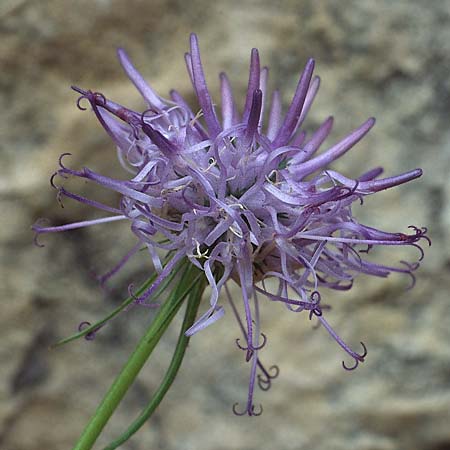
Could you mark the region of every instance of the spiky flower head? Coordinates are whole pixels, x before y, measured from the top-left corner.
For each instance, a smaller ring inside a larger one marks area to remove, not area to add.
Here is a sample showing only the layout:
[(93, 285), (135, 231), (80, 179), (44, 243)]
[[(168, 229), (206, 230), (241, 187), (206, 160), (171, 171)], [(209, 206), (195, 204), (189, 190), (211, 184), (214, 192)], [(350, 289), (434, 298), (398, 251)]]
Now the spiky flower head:
[[(251, 367), (247, 403), (237, 414), (257, 415), (261, 410), (252, 403), (255, 383), (266, 390), (279, 370), (274, 366), (267, 371), (257, 355), (267, 339), (261, 331), (258, 302), (261, 297), (285, 304), (288, 309), (314, 316), (353, 360), (350, 371), (365, 359), (366, 350), (359, 354), (347, 346), (325, 319), (320, 292), (323, 287), (339, 290), (350, 289), (357, 274), (362, 273), (384, 278), (392, 272), (411, 274), (420, 264), (386, 265), (368, 261), (367, 254), (373, 246), (407, 245), (417, 247), (424, 256), (418, 242), (426, 237), (426, 229), (413, 227), (410, 234), (385, 232), (359, 223), (352, 214), (352, 202), (362, 202), (365, 196), (421, 177), (422, 171), (417, 169), (393, 177), (381, 178), (382, 168), (375, 168), (355, 178), (350, 178), (328, 168), (331, 163), (343, 155), (363, 138), (376, 122), (372, 117), (335, 144), (316, 155), (332, 128), (333, 118), (329, 117), (309, 137), (301, 128), (319, 87), (319, 77), (313, 77), (314, 60), (307, 61), (287, 112), (283, 113), (279, 91), (275, 90), (269, 99), (266, 88), (268, 68), (261, 68), (258, 51), (252, 49), (248, 86), (242, 113), (238, 110), (227, 76), (221, 73), (221, 112), (217, 112), (206, 84), (196, 34), (190, 36), (190, 52), (186, 54), (186, 65), (200, 108), (196, 113), (176, 90), (170, 91), (170, 99), (163, 99), (149, 86), (132, 64), (124, 50), (120, 49), (118, 55), (122, 67), (147, 104), (145, 112), (137, 112), (109, 100), (102, 94), (75, 88), (81, 95), (77, 105), (84, 110), (82, 101), (87, 100), (100, 123), (115, 143), (120, 164), (132, 175), (126, 180), (114, 179), (85, 168), (76, 170), (67, 167), (60, 161), (59, 176), (85, 179), (122, 194), (119, 206), (108, 206), (58, 187), (59, 197), (65, 196), (110, 213), (107, 217), (55, 227), (33, 226), (37, 233), (48, 233), (127, 219), (137, 240), (135, 247), (102, 279), (103, 283), (115, 273), (143, 246), (147, 249), (158, 275), (155, 282), (133, 299), (136, 305), (146, 304), (161, 284), (177, 267), (181, 260), (186, 259), (203, 271), (211, 288), (208, 307), (187, 332), (190, 336), (217, 321), (225, 313), (219, 294), (224, 291), (243, 334), (243, 339), (237, 341)], [(240, 286), (241, 296), (233, 299), (225, 283), (233, 279)], [(263, 122), (265, 104), (269, 107), (267, 124)], [(165, 251), (169, 258), (161, 258), (161, 250)]]

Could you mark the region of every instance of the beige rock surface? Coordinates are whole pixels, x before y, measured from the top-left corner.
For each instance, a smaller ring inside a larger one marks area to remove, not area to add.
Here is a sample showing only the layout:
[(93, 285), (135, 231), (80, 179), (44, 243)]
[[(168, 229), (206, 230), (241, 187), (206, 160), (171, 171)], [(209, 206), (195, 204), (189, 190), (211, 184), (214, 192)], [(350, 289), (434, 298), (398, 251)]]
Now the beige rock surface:
[[(72, 166), (88, 166), (108, 174), (121, 174), (112, 144), (89, 113), (77, 111), (71, 83), (106, 93), (110, 97), (137, 107), (142, 103), (116, 62), (115, 47), (125, 46), (142, 72), (163, 95), (174, 86), (189, 97), (190, 89), (182, 60), (190, 31), (198, 32), (210, 88), (218, 93), (217, 72), (227, 70), (238, 93), (245, 89), (250, 48), (257, 46), (271, 71), (271, 87), (281, 86), (285, 102), (290, 100), (301, 67), (309, 56), (315, 56), (323, 84), (308, 123), (314, 125), (331, 113), (336, 117), (335, 139), (370, 116), (377, 117), (377, 127), (337, 166), (348, 174), (382, 164), (390, 175), (421, 166), (426, 174), (421, 180), (367, 200), (356, 212), (367, 224), (398, 232), (413, 224), (429, 226), (433, 243), (419, 272), (416, 289), (404, 292), (408, 281), (401, 277), (376, 280), (361, 277), (350, 294), (325, 294), (334, 307), (328, 318), (353, 346), (363, 339), (369, 349), (368, 361), (352, 374), (341, 370), (341, 352), (322, 330), (313, 330), (307, 318), (290, 313), (279, 305), (263, 305), (263, 329), (270, 339), (261, 356), (268, 365), (279, 364), (281, 371), (270, 392), (258, 394), (265, 413), (259, 418), (234, 417), (230, 406), (246, 397), (248, 368), (234, 342), (239, 332), (230, 314), (192, 340), (179, 378), (152, 420), (122, 449), (129, 450), (289, 449), (348, 450), (442, 450), (450, 448), (450, 244), (450, 129), (450, 4), (448, 0), (353, 1), (339, 2), (331, 0), (191, 2), (154, 0), (49, 0), (39, 1), (3, 0), (0, 4), (0, 192), (1, 298), (3, 303), (0, 318), (0, 448), (6, 450), (68, 450), (152, 317), (134, 309), (109, 325), (94, 342), (81, 341), (53, 351), (47, 348), (57, 339), (73, 332), (81, 321), (99, 318), (122, 299), (129, 282), (143, 279), (151, 267), (145, 258), (132, 263), (108, 295), (101, 291), (91, 274), (109, 268), (134, 242), (126, 225), (114, 225), (44, 237), (45, 249), (33, 247), (30, 226), (39, 216), (58, 224), (93, 216), (92, 211), (68, 202), (61, 210), (48, 183), (60, 153), (72, 152)], [(148, 401), (166, 365), (176, 338), (175, 328), (166, 337), (100, 439), (98, 449), (115, 437)], [(393, 262), (408, 255), (393, 248), (382, 256)], [(81, 184), (78, 191), (89, 194), (93, 187)]]

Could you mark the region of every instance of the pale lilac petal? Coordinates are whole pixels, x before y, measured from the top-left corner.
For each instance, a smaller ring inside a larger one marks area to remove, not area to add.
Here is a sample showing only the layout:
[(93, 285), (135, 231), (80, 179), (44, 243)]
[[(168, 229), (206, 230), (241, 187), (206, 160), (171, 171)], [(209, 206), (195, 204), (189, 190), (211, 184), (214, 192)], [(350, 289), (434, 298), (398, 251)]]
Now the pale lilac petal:
[(375, 119), (371, 118), (364, 123), (343, 139), (320, 155), (297, 166), (293, 171), (299, 179), (300, 179), (318, 170), (327, 166), (332, 162), (340, 157), (353, 147), (358, 142), (365, 136), (375, 123)]
[(125, 50), (120, 48), (117, 52), (119, 60), (124, 70), (129, 78), (136, 87), (146, 101), (150, 107), (153, 107), (157, 109), (162, 109), (166, 106), (162, 99), (156, 93), (148, 84), (134, 66), (131, 62)]
[(298, 164), (308, 160), (320, 147), (325, 140), (328, 136), (331, 131), (333, 124), (333, 117), (329, 116), (313, 134), (309, 140), (305, 143), (301, 151), (297, 155), (293, 157), (291, 161), (291, 165)]
[(237, 108), (234, 99), (230, 83), (225, 73), (221, 73), (220, 76), (221, 88), (222, 110), (222, 114), (223, 128), (227, 129), (236, 124), (238, 120), (237, 112)]
[(275, 147), (286, 145), (290, 139), (295, 129), (297, 123), (301, 115), (302, 110), (307, 93), (314, 68), (314, 60), (310, 59), (307, 63), (298, 83), (293, 99), (289, 107), (283, 123), (280, 128), (274, 141), (274, 145)]
[(270, 140), (274, 140), (281, 126), (281, 113), (282, 109), (280, 92), (277, 90), (275, 90), (272, 95), (271, 107), (270, 109), (268, 127), (266, 132), (267, 136)]
[(197, 37), (195, 34), (191, 34), (190, 42), (191, 46), (191, 51), (190, 55), (191, 59), (192, 74), (194, 87), (196, 91), (198, 100), (202, 109), (207, 126), (212, 137), (216, 137), (220, 132), (221, 128), (217, 118), (207, 86), (201, 61)]

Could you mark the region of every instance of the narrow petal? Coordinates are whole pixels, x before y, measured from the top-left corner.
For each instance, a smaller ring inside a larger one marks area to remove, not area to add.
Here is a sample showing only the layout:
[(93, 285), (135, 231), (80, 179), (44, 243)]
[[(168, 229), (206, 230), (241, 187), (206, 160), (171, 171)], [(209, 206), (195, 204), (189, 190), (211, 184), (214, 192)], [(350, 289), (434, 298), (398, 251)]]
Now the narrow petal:
[(290, 139), (292, 134), (301, 115), (302, 110), (307, 93), (314, 68), (314, 60), (310, 59), (307, 63), (298, 83), (294, 96), (283, 123), (274, 141), (274, 146), (278, 147), (286, 145)]
[(206, 123), (208, 127), (211, 136), (214, 138), (220, 133), (221, 129), (220, 125), (213, 107), (211, 97), (207, 87), (202, 65), (200, 55), (197, 37), (195, 34), (191, 34), (190, 40), (191, 48), (191, 59), (194, 87), (196, 91), (199, 103), (202, 109)]
[(225, 312), (224, 308), (221, 305), (216, 308), (211, 308), (194, 323), (185, 333), (186, 336), (191, 336), (206, 328), (217, 321), (224, 316)]
[(301, 113), (299, 120), (296, 126), (297, 128), (302, 124), (308, 113), (311, 107), (320, 86), (320, 77), (315, 76), (310, 85), (307, 93)]
[(281, 102), (281, 98), (279, 90), (275, 90), (272, 95), (268, 126), (266, 134), (269, 139), (273, 141), (278, 132), (281, 125), (281, 115), (282, 109)]
[[(356, 192), (376, 192), (400, 185), (420, 177), (422, 174), (422, 169), (415, 169), (408, 172), (398, 175), (377, 180), (359, 181), (356, 187)], [(348, 187), (354, 187), (356, 182), (334, 171), (329, 171), (331, 177), (337, 181)]]
[(64, 196), (72, 199), (84, 204), (86, 204), (92, 207), (106, 211), (111, 213), (120, 214), (121, 212), (119, 209), (108, 206), (96, 201), (89, 199), (66, 190), (65, 188), (61, 187), (58, 192), (58, 196)]
[(128, 219), (128, 217), (123, 215), (114, 216), (97, 219), (72, 223), (59, 226), (43, 227), (36, 224), (32, 226), (32, 230), (39, 234), (50, 233), (65, 231), (87, 227), (94, 225), (123, 220)]
[(195, 84), (194, 79), (192, 62), (192, 58), (190, 53), (185, 53), (184, 57), (187, 70), (189, 76), (192, 84), (195, 90)]
[(223, 126), (224, 130), (236, 124), (238, 119), (237, 116), (237, 110), (232, 91), (228, 78), (225, 73), (220, 73), (221, 91), (221, 95), (222, 117)]
[(101, 185), (106, 188), (113, 190), (133, 199), (143, 202), (156, 207), (162, 207), (162, 199), (152, 197), (131, 187), (130, 186), (131, 182), (117, 180), (109, 177), (98, 174), (84, 167), (82, 174), (78, 175), (80, 176), (89, 179)]
[(120, 47), (117, 51), (118, 58), (124, 70), (129, 78), (146, 101), (150, 107), (155, 108), (160, 110), (164, 108), (165, 104), (152, 88), (148, 84), (134, 66), (131, 62), (125, 50)]
[(337, 159), (345, 153), (364, 137), (373, 126), (375, 123), (375, 118), (370, 118), (364, 123), (339, 142), (326, 151), (315, 158), (301, 164), (294, 169), (296, 176), (300, 179), (318, 170), (327, 166), (332, 162)]
[(260, 89), (262, 92), (262, 105), (259, 123), (258, 126), (259, 131), (261, 129), (264, 117), (265, 105), (267, 93), (267, 85), (269, 70), (267, 67), (263, 67), (261, 71), (260, 80)]
[(298, 164), (303, 162), (309, 159), (320, 147), (330, 133), (333, 125), (333, 117), (331, 116), (327, 118), (313, 134), (310, 139), (306, 142), (301, 151), (292, 159), (291, 164)]

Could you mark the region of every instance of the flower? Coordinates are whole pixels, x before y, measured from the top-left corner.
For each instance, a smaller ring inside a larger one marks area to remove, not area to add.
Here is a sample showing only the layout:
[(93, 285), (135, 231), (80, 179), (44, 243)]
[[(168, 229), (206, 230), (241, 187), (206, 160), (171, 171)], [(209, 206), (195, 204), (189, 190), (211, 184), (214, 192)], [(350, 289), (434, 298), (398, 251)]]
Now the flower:
[[(55, 232), (128, 219), (138, 242), (113, 269), (100, 279), (103, 284), (113, 275), (143, 246), (147, 249), (158, 275), (154, 282), (133, 297), (136, 305), (148, 304), (151, 297), (186, 258), (203, 272), (211, 288), (208, 308), (185, 334), (192, 335), (220, 319), (225, 312), (220, 296), (223, 290), (245, 338), (237, 341), (251, 367), (247, 402), (241, 412), (234, 406), (235, 414), (259, 415), (261, 409), (252, 402), (255, 384), (266, 391), (279, 370), (275, 365), (269, 371), (260, 363), (259, 354), (267, 339), (260, 329), (259, 304), (261, 296), (297, 312), (306, 311), (311, 319), (315, 317), (354, 362), (347, 370), (355, 369), (367, 354), (364, 344), (362, 354), (352, 350), (333, 329), (325, 318), (320, 291), (324, 287), (339, 290), (351, 289), (355, 276), (361, 273), (381, 277), (397, 272), (411, 275), (419, 266), (418, 262), (394, 266), (371, 262), (366, 255), (373, 246), (409, 245), (418, 248), (422, 260), (423, 252), (418, 243), (423, 239), (429, 242), (425, 228), (412, 227), (411, 234), (385, 232), (359, 223), (352, 214), (352, 202), (362, 202), (365, 196), (405, 183), (421, 176), (421, 168), (392, 177), (380, 178), (383, 168), (375, 168), (353, 179), (327, 168), (332, 162), (342, 156), (365, 136), (376, 122), (372, 117), (322, 153), (316, 153), (331, 131), (334, 119), (330, 116), (309, 137), (301, 128), (319, 88), (319, 77), (313, 77), (314, 62), (311, 58), (306, 64), (287, 112), (283, 116), (279, 90), (274, 91), (269, 102), (266, 87), (269, 69), (260, 67), (258, 50), (252, 49), (248, 87), (242, 114), (238, 111), (227, 76), (221, 73), (221, 113), (219, 118), (205, 81), (196, 34), (190, 36), (190, 52), (186, 54), (186, 65), (200, 108), (196, 114), (177, 91), (170, 91), (170, 101), (155, 93), (132, 64), (124, 50), (118, 50), (119, 62), (149, 107), (143, 112), (137, 112), (109, 100), (102, 94), (74, 87), (79, 94), (78, 107), (84, 110), (83, 101), (87, 101), (102, 126), (116, 145), (119, 161), (132, 178), (127, 180), (114, 179), (85, 168), (77, 170), (65, 166), (61, 155), (58, 169), (51, 181), (60, 198), (67, 197), (109, 213), (107, 217), (54, 227), (35, 224), (34, 229), (38, 234)], [(122, 194), (120, 205), (113, 207), (83, 197), (54, 184), (55, 175), (82, 178)], [(233, 279), (240, 287), (242, 296), (237, 306), (225, 283)], [(270, 104), (267, 124), (263, 124), (264, 106)], [(275, 289), (267, 284), (268, 277), (276, 281)], [(168, 257), (161, 259), (161, 249)]]

